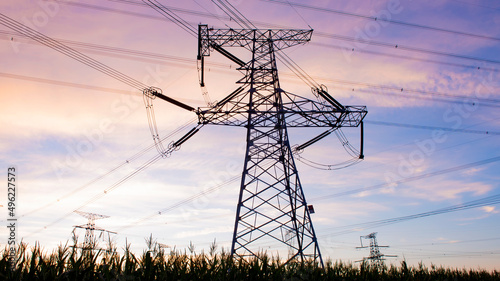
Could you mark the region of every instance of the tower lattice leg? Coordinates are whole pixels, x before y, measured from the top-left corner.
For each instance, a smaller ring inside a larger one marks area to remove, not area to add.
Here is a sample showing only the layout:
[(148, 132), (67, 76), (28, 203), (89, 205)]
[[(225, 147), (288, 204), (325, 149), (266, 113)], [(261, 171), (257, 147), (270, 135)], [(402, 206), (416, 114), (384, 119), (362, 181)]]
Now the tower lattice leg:
[(280, 127), (279, 123), (277, 128), (248, 128), (248, 140), (236, 217), (232, 248), (232, 254), (238, 258), (257, 256), (261, 251), (273, 250), (272, 254), (277, 254), (281, 257), (288, 255), (288, 261), (295, 259), (302, 261), (309, 259), (322, 263), (320, 252), (302, 188), (289, 144), (286, 127)]

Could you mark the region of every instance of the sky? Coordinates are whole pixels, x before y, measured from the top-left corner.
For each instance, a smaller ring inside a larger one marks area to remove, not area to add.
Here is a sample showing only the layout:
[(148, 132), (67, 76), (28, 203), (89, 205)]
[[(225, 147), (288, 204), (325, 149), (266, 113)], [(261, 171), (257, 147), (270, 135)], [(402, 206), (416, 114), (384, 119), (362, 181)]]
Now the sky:
[[(500, 193), (499, 178), (500, 93), (499, 72), (500, 56), (500, 6), (497, 1), (418, 1), (402, 0), (380, 1), (304, 1), (228, 0), (231, 4), (259, 28), (314, 29), (311, 42), (284, 50), (317, 83), (325, 85), (331, 95), (344, 105), (366, 105), (368, 112), (364, 124), (364, 161), (341, 169), (331, 169), (337, 164), (352, 159), (334, 134), (307, 148), (296, 162), (307, 202), (314, 206), (313, 222), (324, 259), (356, 261), (369, 255), (368, 249), (359, 249), (360, 237), (376, 231), (382, 254), (398, 256), (386, 259), (389, 263), (431, 264), (462, 268), (500, 269), (500, 208), (494, 196)], [(145, 238), (152, 236), (172, 249), (186, 249), (192, 242), (197, 253), (206, 250), (215, 241), (220, 249), (230, 249), (241, 172), (245, 151), (245, 129), (236, 127), (206, 126), (167, 158), (157, 158), (141, 92), (55, 50), (24, 37), (4, 25), (0, 25), (0, 161), (5, 187), (9, 167), (16, 167), (17, 239), (34, 245), (37, 240), (48, 251), (71, 240), (73, 230), (82, 242), (85, 231), (74, 227), (88, 222), (74, 210), (109, 216), (95, 221), (98, 227), (115, 232), (109, 236), (121, 250), (127, 242), (138, 254), (146, 247)], [(164, 94), (197, 108), (206, 106), (199, 84), (196, 56), (198, 39), (138, 1), (7, 1), (0, 3), (1, 13), (149, 86), (159, 87)], [(230, 19), (212, 2), (207, 0), (159, 1), (195, 27), (203, 23), (216, 28), (239, 28), (234, 19)], [(241, 77), (233, 62), (214, 52), (206, 61), (206, 88), (211, 101), (219, 101), (239, 86), (234, 83)], [(157, 126), (165, 146), (178, 139), (197, 124), (195, 114), (156, 99), (154, 105)], [(298, 95), (313, 98), (311, 89), (278, 61), (281, 88)], [(300, 144), (321, 133), (322, 129), (296, 128), (289, 131), (291, 144)], [(360, 128), (344, 128), (343, 132), (354, 147), (360, 146)], [(1, 221), (7, 225), (7, 187), (0, 193)], [(2, 246), (7, 243), (8, 231), (4, 226), (0, 233)], [(230, 49), (246, 60), (249, 54), (241, 50)], [(103, 248), (107, 236), (98, 233)]]

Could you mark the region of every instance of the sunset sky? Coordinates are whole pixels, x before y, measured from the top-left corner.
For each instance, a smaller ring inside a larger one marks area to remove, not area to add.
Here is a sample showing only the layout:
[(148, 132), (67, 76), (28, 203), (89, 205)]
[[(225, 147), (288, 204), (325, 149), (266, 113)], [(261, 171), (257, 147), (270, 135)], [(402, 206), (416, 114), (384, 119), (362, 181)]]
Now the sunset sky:
[[(334, 134), (306, 149), (299, 157), (320, 164), (315, 167), (296, 161), (306, 198), (316, 211), (312, 218), (324, 259), (355, 261), (369, 255), (368, 249), (357, 249), (361, 237), (375, 231), (383, 254), (398, 256), (387, 261), (398, 264), (405, 259), (411, 264), (423, 263), (456, 267), (500, 269), (500, 110), (500, 3), (496, 1), (451, 0), (425, 1), (398, 0), (384, 1), (339, 0), (335, 1), (261, 0), (228, 0), (258, 28), (314, 29), (311, 42), (284, 50), (316, 82), (326, 85), (329, 93), (344, 105), (366, 105), (368, 110), (364, 126), (364, 161), (342, 169), (317, 169), (352, 159)], [(95, 223), (98, 227), (118, 233), (111, 236), (120, 249), (128, 241), (137, 253), (146, 248), (144, 238), (152, 234), (160, 243), (183, 250), (192, 242), (199, 253), (215, 240), (220, 247), (230, 248), (241, 172), (245, 150), (245, 128), (206, 126), (169, 157), (150, 162), (159, 154), (154, 147), (141, 92), (53, 49), (29, 39), (6, 26), (3, 19), (0, 23), (0, 162), (6, 184), (7, 167), (16, 166), (17, 191), (18, 239), (33, 245), (37, 241), (48, 250), (70, 240), (74, 227), (88, 222), (74, 210), (110, 216)], [(2, 19), (9, 17), (147, 85), (161, 88), (164, 94), (197, 108), (206, 106), (198, 80), (196, 38), (138, 0), (55, 0), (47, 1), (7, 0), (0, 3)], [(199, 23), (217, 28), (241, 28), (210, 0), (159, 1), (196, 29)], [(211, 101), (221, 100), (239, 86), (234, 83), (241, 77), (234, 63), (216, 52), (206, 59), (206, 85)], [(178, 139), (196, 125), (196, 114), (157, 99), (154, 103), (157, 125), (165, 146)], [(313, 98), (311, 89), (278, 61), (281, 88), (298, 95)], [(322, 129), (289, 129), (291, 145), (300, 144), (321, 133)], [(344, 132), (352, 146), (359, 147), (359, 128), (344, 128)], [(0, 194), (1, 220), (7, 225), (7, 187)], [(250, 54), (236, 48), (229, 50), (246, 61)], [(8, 233), (3, 226), (0, 243), (5, 246)], [(81, 243), (85, 231), (76, 229)]]

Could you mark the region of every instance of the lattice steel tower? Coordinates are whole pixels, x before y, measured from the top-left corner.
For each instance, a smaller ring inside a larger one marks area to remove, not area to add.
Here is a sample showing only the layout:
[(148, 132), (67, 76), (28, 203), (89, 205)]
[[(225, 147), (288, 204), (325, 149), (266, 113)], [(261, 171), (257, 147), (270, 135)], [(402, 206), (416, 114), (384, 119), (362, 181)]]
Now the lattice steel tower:
[[(201, 62), (201, 84), (203, 85), (203, 72), (204, 58), (214, 50), (222, 54), (237, 64), (244, 77), (235, 82), (241, 86), (225, 98), (208, 108), (197, 110), (200, 124), (224, 125), (245, 127), (247, 131), (246, 142), (246, 152), (235, 221), (231, 252), (236, 258), (254, 257), (266, 249), (285, 249), (280, 254), (293, 249), (288, 261), (312, 259), (322, 264), (320, 251), (310, 215), (299, 178), (288, 136), (287, 127), (325, 127), (331, 130), (341, 127), (357, 127), (367, 113), (365, 106), (342, 106), (323, 89), (314, 89), (318, 100), (312, 100), (287, 92), (280, 87), (276, 62), (275, 53), (283, 49), (309, 41), (313, 30), (270, 30), (248, 29), (213, 29), (200, 24), (198, 58)], [(251, 59), (246, 63), (222, 47), (243, 47), (251, 53)], [(311, 142), (319, 141), (320, 135)]]
[(380, 248), (387, 248), (388, 246), (379, 246), (376, 237), (377, 232), (373, 232), (365, 236), (360, 236), (360, 239), (361, 247), (357, 247), (358, 249), (362, 248), (366, 248), (369, 246), (363, 246), (362, 238), (363, 239), (369, 239), (370, 243), (369, 247), (370, 249), (370, 253), (369, 257), (367, 257), (363, 258), (363, 262), (367, 260), (374, 266), (379, 267), (383, 265), (383, 261), (385, 260), (385, 257), (398, 257), (394, 255), (385, 255), (380, 252)]
[(112, 233), (116, 234), (116, 232), (112, 232), (96, 226), (95, 224), (95, 220), (100, 219), (108, 218), (109, 216), (91, 213), (78, 211), (73, 211), (76, 213), (88, 219), (88, 220), (87, 224), (83, 225), (75, 226), (75, 228), (80, 228), (85, 229), (85, 235), (83, 244), (81, 248), (84, 250), (90, 250), (95, 249), (96, 245), (95, 244), (95, 238), (94, 233), (97, 229), (97, 231)]

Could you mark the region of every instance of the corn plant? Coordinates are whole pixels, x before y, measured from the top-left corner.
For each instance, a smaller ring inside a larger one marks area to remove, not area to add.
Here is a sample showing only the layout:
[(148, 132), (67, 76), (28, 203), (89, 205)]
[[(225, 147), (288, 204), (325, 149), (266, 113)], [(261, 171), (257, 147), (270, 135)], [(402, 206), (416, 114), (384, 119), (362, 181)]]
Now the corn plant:
[(62, 243), (52, 252), (45, 251), (37, 242), (32, 248), (23, 242), (18, 244), (12, 260), (7, 246), (0, 253), (0, 280), (167, 280), (215, 280), (219, 281), (232, 280), (346, 280), (396, 280), (400, 281), (421, 280), (429, 281), (462, 280), (500, 281), (500, 273), (496, 271), (445, 268), (432, 265), (428, 267), (421, 263), (413, 268), (403, 261), (400, 266), (392, 265), (388, 266), (384, 265), (376, 266), (367, 263), (355, 264), (350, 263), (326, 261), (324, 268), (313, 261), (302, 262), (295, 260), (285, 264), (279, 256), (270, 256), (262, 252), (256, 257), (246, 260), (234, 260), (223, 247), (218, 253), (215, 240), (207, 253), (202, 252), (196, 253), (193, 243), (185, 252), (173, 249), (168, 253), (151, 236), (146, 239), (146, 248), (141, 255), (132, 254), (130, 243), (126, 242), (121, 255), (117, 250), (116, 245), (110, 240), (106, 249), (84, 249)]

